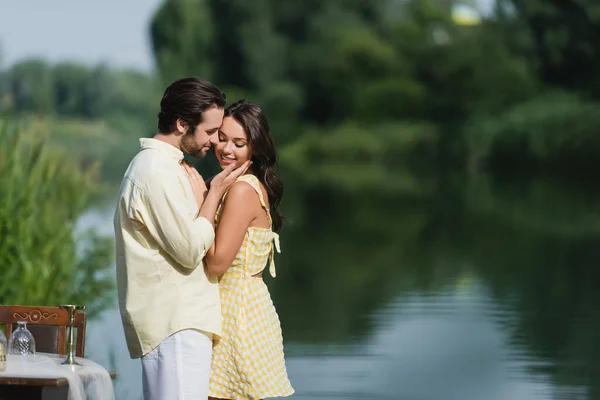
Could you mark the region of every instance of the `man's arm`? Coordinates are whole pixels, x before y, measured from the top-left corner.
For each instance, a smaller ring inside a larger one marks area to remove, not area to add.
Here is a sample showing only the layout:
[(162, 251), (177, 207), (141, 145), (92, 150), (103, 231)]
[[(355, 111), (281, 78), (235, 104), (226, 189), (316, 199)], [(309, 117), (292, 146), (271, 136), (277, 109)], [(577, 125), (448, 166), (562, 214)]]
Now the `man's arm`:
[(157, 242), (173, 259), (186, 268), (193, 269), (202, 264), (203, 257), (214, 241), (214, 231), (213, 224), (203, 217), (194, 215), (194, 210), (190, 209), (189, 204), (185, 201), (186, 196), (182, 181), (175, 177), (163, 177), (155, 176), (141, 194), (139, 201), (138, 215), (152, 236)]

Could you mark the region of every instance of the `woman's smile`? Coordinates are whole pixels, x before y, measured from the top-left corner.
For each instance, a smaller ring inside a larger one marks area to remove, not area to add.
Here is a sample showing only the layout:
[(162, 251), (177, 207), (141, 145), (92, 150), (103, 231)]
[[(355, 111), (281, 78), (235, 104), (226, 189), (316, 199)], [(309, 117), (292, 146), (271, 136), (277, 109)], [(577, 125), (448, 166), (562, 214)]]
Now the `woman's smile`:
[(245, 131), (241, 125), (231, 116), (224, 117), (224, 119), (218, 133), (218, 142), (215, 146), (215, 154), (220, 165), (223, 169), (233, 164), (238, 167), (252, 157), (251, 150), (248, 144), (248, 139)]
[(230, 155), (226, 156), (220, 153), (218, 155), (219, 161), (222, 166), (226, 166), (236, 162), (236, 158)]

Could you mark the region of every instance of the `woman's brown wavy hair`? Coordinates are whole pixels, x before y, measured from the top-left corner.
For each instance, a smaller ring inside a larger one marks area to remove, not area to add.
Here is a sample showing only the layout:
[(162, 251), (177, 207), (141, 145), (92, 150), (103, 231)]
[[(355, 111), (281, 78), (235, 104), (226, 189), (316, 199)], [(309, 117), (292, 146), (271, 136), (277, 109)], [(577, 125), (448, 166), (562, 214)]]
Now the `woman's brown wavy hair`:
[(253, 173), (264, 186), (268, 195), (271, 217), (273, 226), (272, 229), (276, 232), (280, 232), (282, 227), (284, 218), (280, 210), (280, 205), (283, 194), (283, 185), (278, 172), (277, 157), (274, 143), (271, 134), (268, 121), (262, 109), (257, 105), (244, 100), (240, 100), (226, 107), (224, 117), (231, 116), (241, 125), (246, 133), (249, 146), (252, 152), (252, 164), (251, 169)]

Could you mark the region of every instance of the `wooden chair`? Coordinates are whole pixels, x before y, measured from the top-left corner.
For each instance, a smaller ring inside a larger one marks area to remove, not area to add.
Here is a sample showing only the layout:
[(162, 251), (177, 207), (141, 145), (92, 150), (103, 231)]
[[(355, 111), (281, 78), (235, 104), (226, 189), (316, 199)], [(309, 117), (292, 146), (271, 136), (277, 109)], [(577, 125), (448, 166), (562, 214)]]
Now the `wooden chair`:
[[(27, 321), (27, 328), (34, 336), (37, 352), (41, 352), (59, 354), (66, 354), (67, 336), (69, 321), (68, 311), (57, 307), (31, 306), (10, 306), (0, 305), (0, 325), (5, 325), (5, 333), (7, 341), (14, 329), (16, 329), (18, 321)], [(75, 335), (76, 339), (75, 356), (84, 358), (86, 325), (86, 313), (81, 311), (75, 315)]]

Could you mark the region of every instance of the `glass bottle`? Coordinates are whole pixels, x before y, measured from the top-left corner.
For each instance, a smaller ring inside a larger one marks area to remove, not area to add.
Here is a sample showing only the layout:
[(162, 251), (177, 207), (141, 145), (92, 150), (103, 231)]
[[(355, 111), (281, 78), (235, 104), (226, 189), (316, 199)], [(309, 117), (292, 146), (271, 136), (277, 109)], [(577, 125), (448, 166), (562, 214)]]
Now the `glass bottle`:
[(13, 355), (24, 355), (35, 354), (35, 341), (33, 336), (26, 326), (28, 324), (24, 321), (17, 321), (18, 327), (11, 335), (9, 339), (8, 346), (8, 354)]

